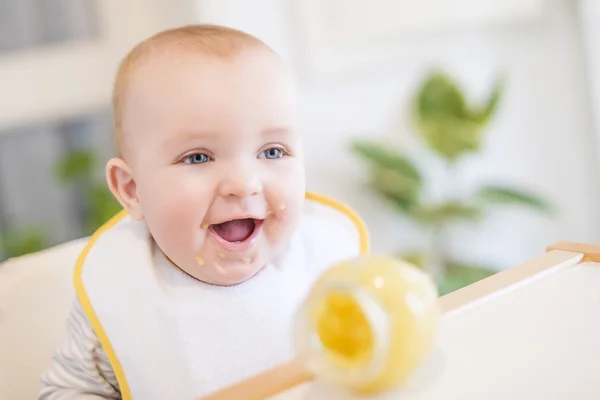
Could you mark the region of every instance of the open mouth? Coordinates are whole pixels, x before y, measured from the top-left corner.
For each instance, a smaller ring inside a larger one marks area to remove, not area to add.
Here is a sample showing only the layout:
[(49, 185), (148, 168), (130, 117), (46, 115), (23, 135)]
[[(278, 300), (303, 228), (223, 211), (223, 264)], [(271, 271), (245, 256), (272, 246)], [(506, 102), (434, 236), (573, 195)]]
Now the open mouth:
[(259, 219), (246, 218), (242, 219), (239, 219), (228, 221), (218, 224), (214, 224), (210, 226), (210, 229), (215, 236), (223, 241), (234, 244), (242, 243), (248, 241), (256, 236), (261, 226), (263, 221)]

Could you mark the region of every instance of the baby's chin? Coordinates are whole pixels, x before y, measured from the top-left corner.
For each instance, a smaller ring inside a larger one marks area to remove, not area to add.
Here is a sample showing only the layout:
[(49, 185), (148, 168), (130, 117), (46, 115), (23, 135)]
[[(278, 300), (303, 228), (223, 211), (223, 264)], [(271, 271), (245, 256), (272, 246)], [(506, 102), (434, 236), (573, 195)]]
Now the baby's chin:
[(196, 267), (193, 271), (188, 272), (197, 279), (206, 283), (219, 286), (232, 286), (240, 284), (252, 278), (264, 268), (264, 264), (259, 264), (255, 261), (251, 263), (241, 261), (227, 262), (222, 265), (217, 262), (209, 262), (204, 265)]

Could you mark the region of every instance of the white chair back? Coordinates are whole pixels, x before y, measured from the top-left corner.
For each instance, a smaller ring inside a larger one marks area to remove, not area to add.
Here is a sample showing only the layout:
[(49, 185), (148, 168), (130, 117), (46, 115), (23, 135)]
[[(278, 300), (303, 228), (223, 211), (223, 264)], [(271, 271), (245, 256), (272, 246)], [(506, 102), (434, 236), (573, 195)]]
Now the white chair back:
[(49, 367), (52, 354), (65, 338), (66, 322), (74, 296), (72, 275), (76, 260), (87, 240), (81, 239), (26, 256), (12, 259), (0, 264), (0, 400), (36, 399), (40, 388), (40, 374)]

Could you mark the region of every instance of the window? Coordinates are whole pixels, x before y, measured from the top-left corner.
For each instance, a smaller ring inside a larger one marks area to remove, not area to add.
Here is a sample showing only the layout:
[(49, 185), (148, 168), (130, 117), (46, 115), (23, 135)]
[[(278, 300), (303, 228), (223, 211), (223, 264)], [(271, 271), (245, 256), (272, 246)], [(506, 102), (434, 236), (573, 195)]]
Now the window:
[[(195, 21), (196, 1), (140, 0), (1, 0), (0, 5), (0, 146), (0, 259), (34, 250), (88, 234), (92, 206), (108, 200), (94, 191), (93, 181), (103, 182), (103, 164), (112, 154), (112, 124), (110, 112), (110, 98), (114, 73), (119, 61), (132, 46), (145, 37), (165, 28)], [(61, 180), (60, 165), (66, 161), (72, 163), (72, 172), (90, 167), (90, 153), (96, 161), (91, 166), (92, 179), (72, 178), (70, 185)], [(91, 192), (97, 197), (89, 198)]]

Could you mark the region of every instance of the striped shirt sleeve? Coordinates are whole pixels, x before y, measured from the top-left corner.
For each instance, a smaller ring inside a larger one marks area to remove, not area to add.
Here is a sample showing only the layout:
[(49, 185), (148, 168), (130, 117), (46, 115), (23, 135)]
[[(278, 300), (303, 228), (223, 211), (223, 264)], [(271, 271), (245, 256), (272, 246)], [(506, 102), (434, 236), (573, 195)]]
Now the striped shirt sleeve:
[(79, 302), (75, 302), (67, 322), (67, 339), (52, 357), (50, 368), (41, 376), (42, 388), (39, 394), (38, 400), (98, 400), (103, 399), (120, 400), (121, 396), (116, 378), (109, 361)]

